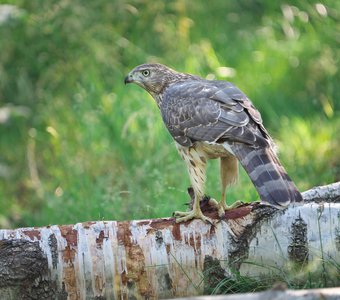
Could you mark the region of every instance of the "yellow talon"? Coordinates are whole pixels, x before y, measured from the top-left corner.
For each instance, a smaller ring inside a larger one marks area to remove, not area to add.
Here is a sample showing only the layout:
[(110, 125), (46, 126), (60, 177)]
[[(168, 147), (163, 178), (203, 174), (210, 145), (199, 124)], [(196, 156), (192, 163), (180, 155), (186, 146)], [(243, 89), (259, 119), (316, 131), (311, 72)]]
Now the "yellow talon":
[(212, 198), (210, 198), (209, 201), (209, 205), (213, 206), (218, 210), (218, 214), (221, 219), (225, 214), (225, 212), (229, 210), (234, 209), (244, 204), (243, 203), (243, 202), (238, 200), (229, 206), (227, 205), (225, 201), (222, 200), (219, 202)]
[(188, 221), (192, 219), (200, 219), (203, 221), (212, 225), (214, 225), (214, 223), (211, 219), (207, 217), (199, 210), (199, 211), (192, 210), (188, 212), (175, 211), (173, 214), (176, 218), (176, 223), (179, 223)]

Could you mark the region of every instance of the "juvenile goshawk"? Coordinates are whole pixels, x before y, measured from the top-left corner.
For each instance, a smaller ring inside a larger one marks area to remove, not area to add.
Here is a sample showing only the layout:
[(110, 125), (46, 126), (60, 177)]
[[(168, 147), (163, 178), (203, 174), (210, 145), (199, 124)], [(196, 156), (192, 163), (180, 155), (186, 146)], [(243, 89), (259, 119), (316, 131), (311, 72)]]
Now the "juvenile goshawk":
[(200, 218), (205, 221), (210, 221), (202, 212), (200, 208), (200, 201), (204, 196), (205, 172), (207, 160), (211, 159), (220, 158), (220, 173), (222, 189), (222, 196), (220, 201), (211, 201), (217, 207), (220, 217), (224, 215), (226, 210), (236, 207), (240, 203), (236, 202), (231, 206), (227, 206), (225, 202), (226, 187), (236, 182), (238, 175), (238, 159), (249, 175), (263, 203), (266, 203), (277, 208), (284, 208), (291, 202), (303, 201), (301, 195), (281, 164), (277, 157), (273, 141), (262, 123), (261, 115), (244, 93), (230, 82), (215, 80), (207, 80), (190, 74), (180, 73), (160, 64), (143, 64), (133, 69), (125, 78), (125, 83), (135, 83), (145, 89), (155, 100), (160, 110), (164, 122), (168, 130), (174, 139), (180, 155), (186, 163), (194, 193), (193, 209), (188, 212), (174, 212), (177, 222), (187, 221), (193, 218)]

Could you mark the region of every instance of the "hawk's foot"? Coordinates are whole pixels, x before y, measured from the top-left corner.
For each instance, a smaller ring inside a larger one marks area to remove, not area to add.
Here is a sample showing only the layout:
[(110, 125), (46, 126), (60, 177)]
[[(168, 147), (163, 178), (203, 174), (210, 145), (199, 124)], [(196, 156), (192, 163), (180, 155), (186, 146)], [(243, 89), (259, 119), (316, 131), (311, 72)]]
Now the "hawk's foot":
[[(193, 209), (193, 205), (195, 200), (195, 196), (194, 191), (192, 187), (189, 187), (187, 190), (188, 193), (191, 199), (190, 202), (184, 204), (189, 206), (189, 209)], [(210, 196), (206, 195), (200, 201), (200, 206), (201, 210), (205, 210), (203, 209), (207, 206), (209, 206), (209, 202)]]
[(214, 225), (214, 223), (211, 219), (207, 217), (199, 210), (195, 211), (196, 210), (192, 210), (188, 212), (175, 211), (173, 214), (173, 217), (174, 215), (176, 219), (176, 223), (179, 223), (188, 221), (192, 219), (200, 219), (207, 223), (209, 223), (212, 225)]
[(219, 202), (212, 198), (210, 198), (209, 201), (209, 205), (216, 207), (218, 211), (218, 214), (220, 218), (224, 217), (226, 211), (231, 210), (243, 205), (244, 204), (243, 202), (238, 200), (229, 206), (228, 206), (224, 200), (222, 200)]

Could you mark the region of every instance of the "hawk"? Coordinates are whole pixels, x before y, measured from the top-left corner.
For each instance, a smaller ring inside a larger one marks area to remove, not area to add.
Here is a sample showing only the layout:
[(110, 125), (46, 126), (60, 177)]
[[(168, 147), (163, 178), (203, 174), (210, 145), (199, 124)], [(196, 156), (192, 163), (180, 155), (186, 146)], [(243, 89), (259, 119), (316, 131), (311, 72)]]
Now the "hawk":
[(186, 164), (194, 194), (193, 210), (184, 212), (175, 211), (176, 222), (183, 222), (195, 218), (199, 218), (207, 222), (211, 221), (201, 212), (200, 201), (204, 198), (205, 172), (208, 159), (220, 159), (221, 197), (220, 201), (213, 200), (209, 202), (216, 206), (220, 217), (224, 217), (225, 211), (240, 205), (239, 201), (228, 207), (225, 201), (226, 188), (236, 182), (238, 177), (238, 161), (240, 162), (252, 181), (260, 197), (262, 202), (278, 208), (284, 208), (291, 202), (299, 202), (303, 200), (301, 195), (281, 164), (276, 154), (274, 142), (263, 125), (260, 113), (246, 95), (232, 83), (218, 80), (207, 80), (191, 74), (181, 73), (161, 64), (143, 64), (134, 68), (125, 78), (125, 83), (135, 83), (147, 91), (155, 100), (160, 110), (164, 124), (174, 139), (179, 153)]

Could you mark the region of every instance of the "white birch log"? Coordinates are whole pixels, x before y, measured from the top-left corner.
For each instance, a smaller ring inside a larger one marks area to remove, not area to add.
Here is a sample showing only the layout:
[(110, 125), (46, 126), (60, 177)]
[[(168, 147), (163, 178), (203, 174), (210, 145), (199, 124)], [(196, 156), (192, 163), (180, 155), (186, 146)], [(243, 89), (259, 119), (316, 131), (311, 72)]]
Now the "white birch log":
[(326, 289), (321, 289), (299, 290), (269, 290), (264, 292), (254, 293), (247, 293), (237, 294), (226, 296), (207, 296), (184, 298), (177, 298), (177, 300), (232, 300), (303, 300), (340, 300), (340, 288), (328, 288)]
[[(0, 230), (0, 299), (154, 299), (193, 296), (209, 292), (224, 281), (235, 278), (235, 271), (242, 275), (261, 278), (288, 269), (293, 265), (312, 274), (319, 274), (325, 285), (333, 286), (340, 283), (339, 271), (340, 267), (340, 203), (331, 202), (340, 196), (340, 182), (329, 187), (333, 196), (328, 198), (328, 202), (309, 202), (299, 205), (292, 205), (281, 211), (255, 203), (241, 207), (226, 213), (225, 219), (213, 226), (196, 220), (181, 224), (176, 224), (173, 218), (124, 222), (106, 221), (79, 223), (75, 225), (58, 225), (36, 228), (24, 228), (9, 230)], [(218, 216), (214, 210), (204, 212), (212, 218)]]

